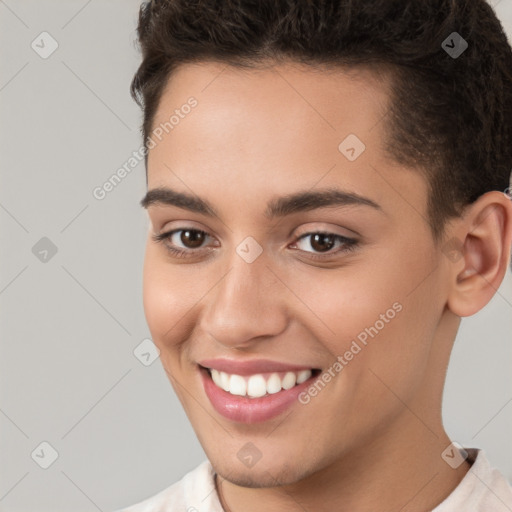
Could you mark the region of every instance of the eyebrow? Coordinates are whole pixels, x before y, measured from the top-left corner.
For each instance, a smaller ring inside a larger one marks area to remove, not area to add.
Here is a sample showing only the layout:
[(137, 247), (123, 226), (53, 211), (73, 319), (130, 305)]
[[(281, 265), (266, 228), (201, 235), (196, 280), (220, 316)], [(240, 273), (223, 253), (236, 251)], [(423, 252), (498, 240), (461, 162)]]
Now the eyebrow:
[[(267, 203), (265, 215), (268, 219), (290, 215), (299, 212), (314, 210), (318, 208), (338, 206), (367, 206), (382, 211), (381, 206), (372, 200), (358, 194), (334, 188), (301, 191), (272, 199)], [(148, 191), (139, 204), (145, 209), (152, 205), (159, 205), (174, 206), (205, 215), (219, 217), (218, 212), (208, 201), (188, 193), (178, 192), (166, 187), (158, 187)]]

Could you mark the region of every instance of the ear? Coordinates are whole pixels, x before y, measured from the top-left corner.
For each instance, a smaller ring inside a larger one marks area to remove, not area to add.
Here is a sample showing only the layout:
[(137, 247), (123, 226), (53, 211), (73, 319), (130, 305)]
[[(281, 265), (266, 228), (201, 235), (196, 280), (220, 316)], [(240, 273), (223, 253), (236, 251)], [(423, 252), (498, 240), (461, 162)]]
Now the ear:
[(497, 191), (492, 191), (484, 194), (467, 207), (460, 222), (456, 223), (450, 240), (443, 245), (442, 251), (447, 258), (448, 265), (449, 291), (447, 306), (453, 313), (461, 317), (471, 316), (484, 307), (492, 298), (501, 284), (509, 265), (512, 241), (512, 200), (507, 194)]

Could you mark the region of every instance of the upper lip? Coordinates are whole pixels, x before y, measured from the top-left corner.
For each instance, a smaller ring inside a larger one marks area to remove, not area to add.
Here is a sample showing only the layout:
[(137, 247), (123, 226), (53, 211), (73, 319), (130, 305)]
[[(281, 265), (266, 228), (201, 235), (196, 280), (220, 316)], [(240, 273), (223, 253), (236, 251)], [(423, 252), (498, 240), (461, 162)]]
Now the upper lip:
[(221, 358), (203, 360), (197, 363), (201, 366), (218, 370), (226, 373), (244, 376), (261, 373), (295, 371), (314, 369), (314, 367), (307, 365), (293, 364), (263, 359), (243, 360), (237, 360)]

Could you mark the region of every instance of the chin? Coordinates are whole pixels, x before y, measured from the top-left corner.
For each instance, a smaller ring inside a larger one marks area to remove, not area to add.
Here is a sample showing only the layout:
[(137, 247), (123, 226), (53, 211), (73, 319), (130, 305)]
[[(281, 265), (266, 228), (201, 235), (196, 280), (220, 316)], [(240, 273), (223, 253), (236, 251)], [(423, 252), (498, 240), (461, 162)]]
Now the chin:
[(218, 461), (210, 460), (215, 471), (221, 478), (221, 480), (226, 480), (235, 485), (248, 488), (266, 488), (291, 485), (296, 483), (310, 475), (314, 470), (306, 470), (306, 468), (298, 463), (297, 467), (290, 467), (289, 463), (268, 462), (265, 466), (262, 459), (251, 468), (239, 468), (233, 469), (233, 465), (226, 460)]

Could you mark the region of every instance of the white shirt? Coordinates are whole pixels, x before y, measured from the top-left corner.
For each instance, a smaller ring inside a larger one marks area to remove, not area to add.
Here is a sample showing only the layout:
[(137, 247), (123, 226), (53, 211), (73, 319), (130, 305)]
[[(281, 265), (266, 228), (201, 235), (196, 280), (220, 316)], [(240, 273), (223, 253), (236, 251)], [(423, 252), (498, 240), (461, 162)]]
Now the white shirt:
[[(481, 449), (467, 448), (469, 462), (474, 461), (470, 469), (459, 484), (446, 499), (430, 512), (512, 512), (512, 487), (501, 472), (491, 466), (485, 454)], [(179, 481), (153, 496), (127, 508), (114, 512), (225, 512), (221, 505), (215, 486), (213, 466), (206, 460), (187, 474)]]

